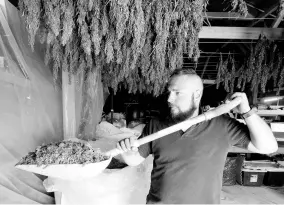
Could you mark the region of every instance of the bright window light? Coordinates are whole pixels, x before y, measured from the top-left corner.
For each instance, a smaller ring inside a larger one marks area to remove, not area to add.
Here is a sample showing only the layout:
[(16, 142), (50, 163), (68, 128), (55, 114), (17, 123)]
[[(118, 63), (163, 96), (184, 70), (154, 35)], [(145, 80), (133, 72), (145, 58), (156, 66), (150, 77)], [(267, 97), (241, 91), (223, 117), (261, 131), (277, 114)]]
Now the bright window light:
[(263, 102), (271, 102), (283, 99), (283, 96), (276, 96), (274, 97), (268, 97), (262, 98)]

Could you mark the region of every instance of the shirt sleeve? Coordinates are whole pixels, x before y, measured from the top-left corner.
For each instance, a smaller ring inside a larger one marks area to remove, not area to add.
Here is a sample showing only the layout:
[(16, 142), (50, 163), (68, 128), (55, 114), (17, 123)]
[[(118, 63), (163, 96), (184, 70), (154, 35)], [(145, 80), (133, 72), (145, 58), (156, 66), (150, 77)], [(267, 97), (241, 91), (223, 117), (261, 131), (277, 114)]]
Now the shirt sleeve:
[(231, 145), (231, 146), (235, 146), (240, 148), (247, 149), (248, 147), (249, 142), (251, 141), (250, 139), (249, 130), (247, 126), (243, 123), (240, 122), (236, 120), (226, 116), (227, 120), (227, 130), (228, 134), (229, 142)]

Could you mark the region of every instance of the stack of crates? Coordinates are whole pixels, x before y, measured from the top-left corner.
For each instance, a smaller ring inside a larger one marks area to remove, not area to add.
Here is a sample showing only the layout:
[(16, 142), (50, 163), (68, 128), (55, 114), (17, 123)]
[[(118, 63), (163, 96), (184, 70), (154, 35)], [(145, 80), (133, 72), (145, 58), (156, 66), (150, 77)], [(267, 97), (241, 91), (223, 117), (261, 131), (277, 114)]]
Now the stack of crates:
[(266, 186), (280, 187), (284, 185), (284, 168), (283, 164), (279, 162), (279, 163), (277, 162), (278, 167), (268, 169), (265, 175), (263, 183)]
[(265, 160), (259, 160), (257, 161), (244, 161), (242, 168), (240, 172), (237, 177), (237, 182), (242, 185), (247, 186), (263, 186), (261, 185), (270, 186), (283, 186), (284, 184), (284, 167), (275, 162), (273, 162)]

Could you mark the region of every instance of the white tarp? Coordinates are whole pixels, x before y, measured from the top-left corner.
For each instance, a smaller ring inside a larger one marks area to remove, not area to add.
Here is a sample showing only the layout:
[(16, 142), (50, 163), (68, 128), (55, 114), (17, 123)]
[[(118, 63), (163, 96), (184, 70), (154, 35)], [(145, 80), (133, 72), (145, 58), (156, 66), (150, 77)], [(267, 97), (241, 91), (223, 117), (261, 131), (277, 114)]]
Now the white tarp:
[(49, 178), (45, 182), (45, 186), (47, 190), (52, 192), (57, 191), (61, 193), (61, 199), (58, 199), (56, 203), (64, 205), (75, 204), (146, 204), (146, 197), (149, 191), (150, 185), (150, 178), (152, 167), (152, 156), (149, 156), (143, 163), (137, 166), (133, 167), (126, 167), (122, 169), (108, 169), (103, 172), (95, 177), (80, 181), (69, 181), (58, 179), (53, 178)]
[[(31, 173), (13, 168), (14, 165), (24, 156), (41, 144), (46, 143), (63, 140), (62, 101), (62, 94), (60, 88), (56, 90), (54, 87), (52, 74), (49, 68), (44, 65), (44, 46), (37, 41), (35, 45), (35, 50), (33, 53), (28, 43), (28, 35), (26, 31), (26, 26), (16, 8), (6, 0), (1, 1), (0, 22), (0, 131), (0, 204), (30, 204), (34, 203), (49, 204), (55, 203), (53, 193), (47, 193), (42, 183), (43, 179)], [(99, 119), (103, 104), (103, 93), (100, 81), (98, 87), (93, 89), (96, 93), (97, 97), (93, 101), (93, 106), (90, 113), (95, 117), (91, 123), (86, 128), (86, 134), (89, 135), (94, 132), (94, 128)], [(82, 96), (83, 88), (76, 89), (76, 118), (77, 126), (79, 126), (81, 114)], [(31, 79), (25, 79), (25, 71), (28, 71), (28, 75)]]

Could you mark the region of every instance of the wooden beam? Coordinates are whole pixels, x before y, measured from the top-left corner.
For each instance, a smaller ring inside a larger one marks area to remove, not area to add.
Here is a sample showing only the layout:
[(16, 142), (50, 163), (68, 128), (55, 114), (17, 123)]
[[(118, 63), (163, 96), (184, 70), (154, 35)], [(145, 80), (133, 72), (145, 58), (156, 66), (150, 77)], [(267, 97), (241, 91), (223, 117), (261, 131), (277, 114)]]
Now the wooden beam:
[(252, 14), (248, 14), (246, 17), (240, 16), (240, 14), (236, 12), (208, 12), (204, 13), (204, 16), (208, 15), (207, 16), (207, 18), (210, 19), (226, 19), (243, 20), (253, 20), (254, 16)]
[(275, 88), (271, 90), (268, 90), (268, 92), (271, 92), (280, 90), (280, 91), (284, 90), (284, 87), (282, 87), (279, 89), (280, 88)]
[(280, 16), (276, 19), (275, 20), (272, 25), (273, 28), (277, 28), (283, 19), (283, 16)]
[(215, 84), (215, 80), (203, 79), (202, 78), (203, 84)]
[(260, 21), (264, 19), (262, 18), (265, 18), (271, 14), (276, 11), (279, 5), (278, 1), (276, 4), (274, 4), (264, 12), (262, 13), (258, 16), (257, 15), (257, 19), (250, 24), (249, 26), (252, 27), (258, 23)]
[[(250, 7), (250, 11), (251, 10), (259, 12), (263, 12), (261, 13), (268, 11), (266, 10), (267, 11), (258, 8), (254, 6), (247, 2), (245, 3)], [(267, 16), (270, 16), (274, 18), (275, 18), (277, 17), (273, 14), (271, 13)], [(274, 5), (276, 5), (275, 3)]]
[(284, 15), (284, 12), (279, 12), (278, 16), (276, 17), (278, 18), (275, 18), (274, 22), (273, 22), (271, 27), (273, 28), (277, 28), (283, 19)]
[[(246, 150), (248, 149), (244, 149), (237, 147), (233, 146), (229, 148), (229, 152), (232, 153), (253, 153), (253, 152)], [(275, 153), (279, 154), (283, 154), (284, 152), (284, 147), (279, 147), (277, 151)]]
[(275, 40), (284, 40), (284, 28), (273, 28), (253, 27), (213, 27), (203, 26), (199, 34), (199, 38), (202, 39), (252, 39), (256, 40), (259, 39), (259, 34), (264, 34), (268, 39)]

